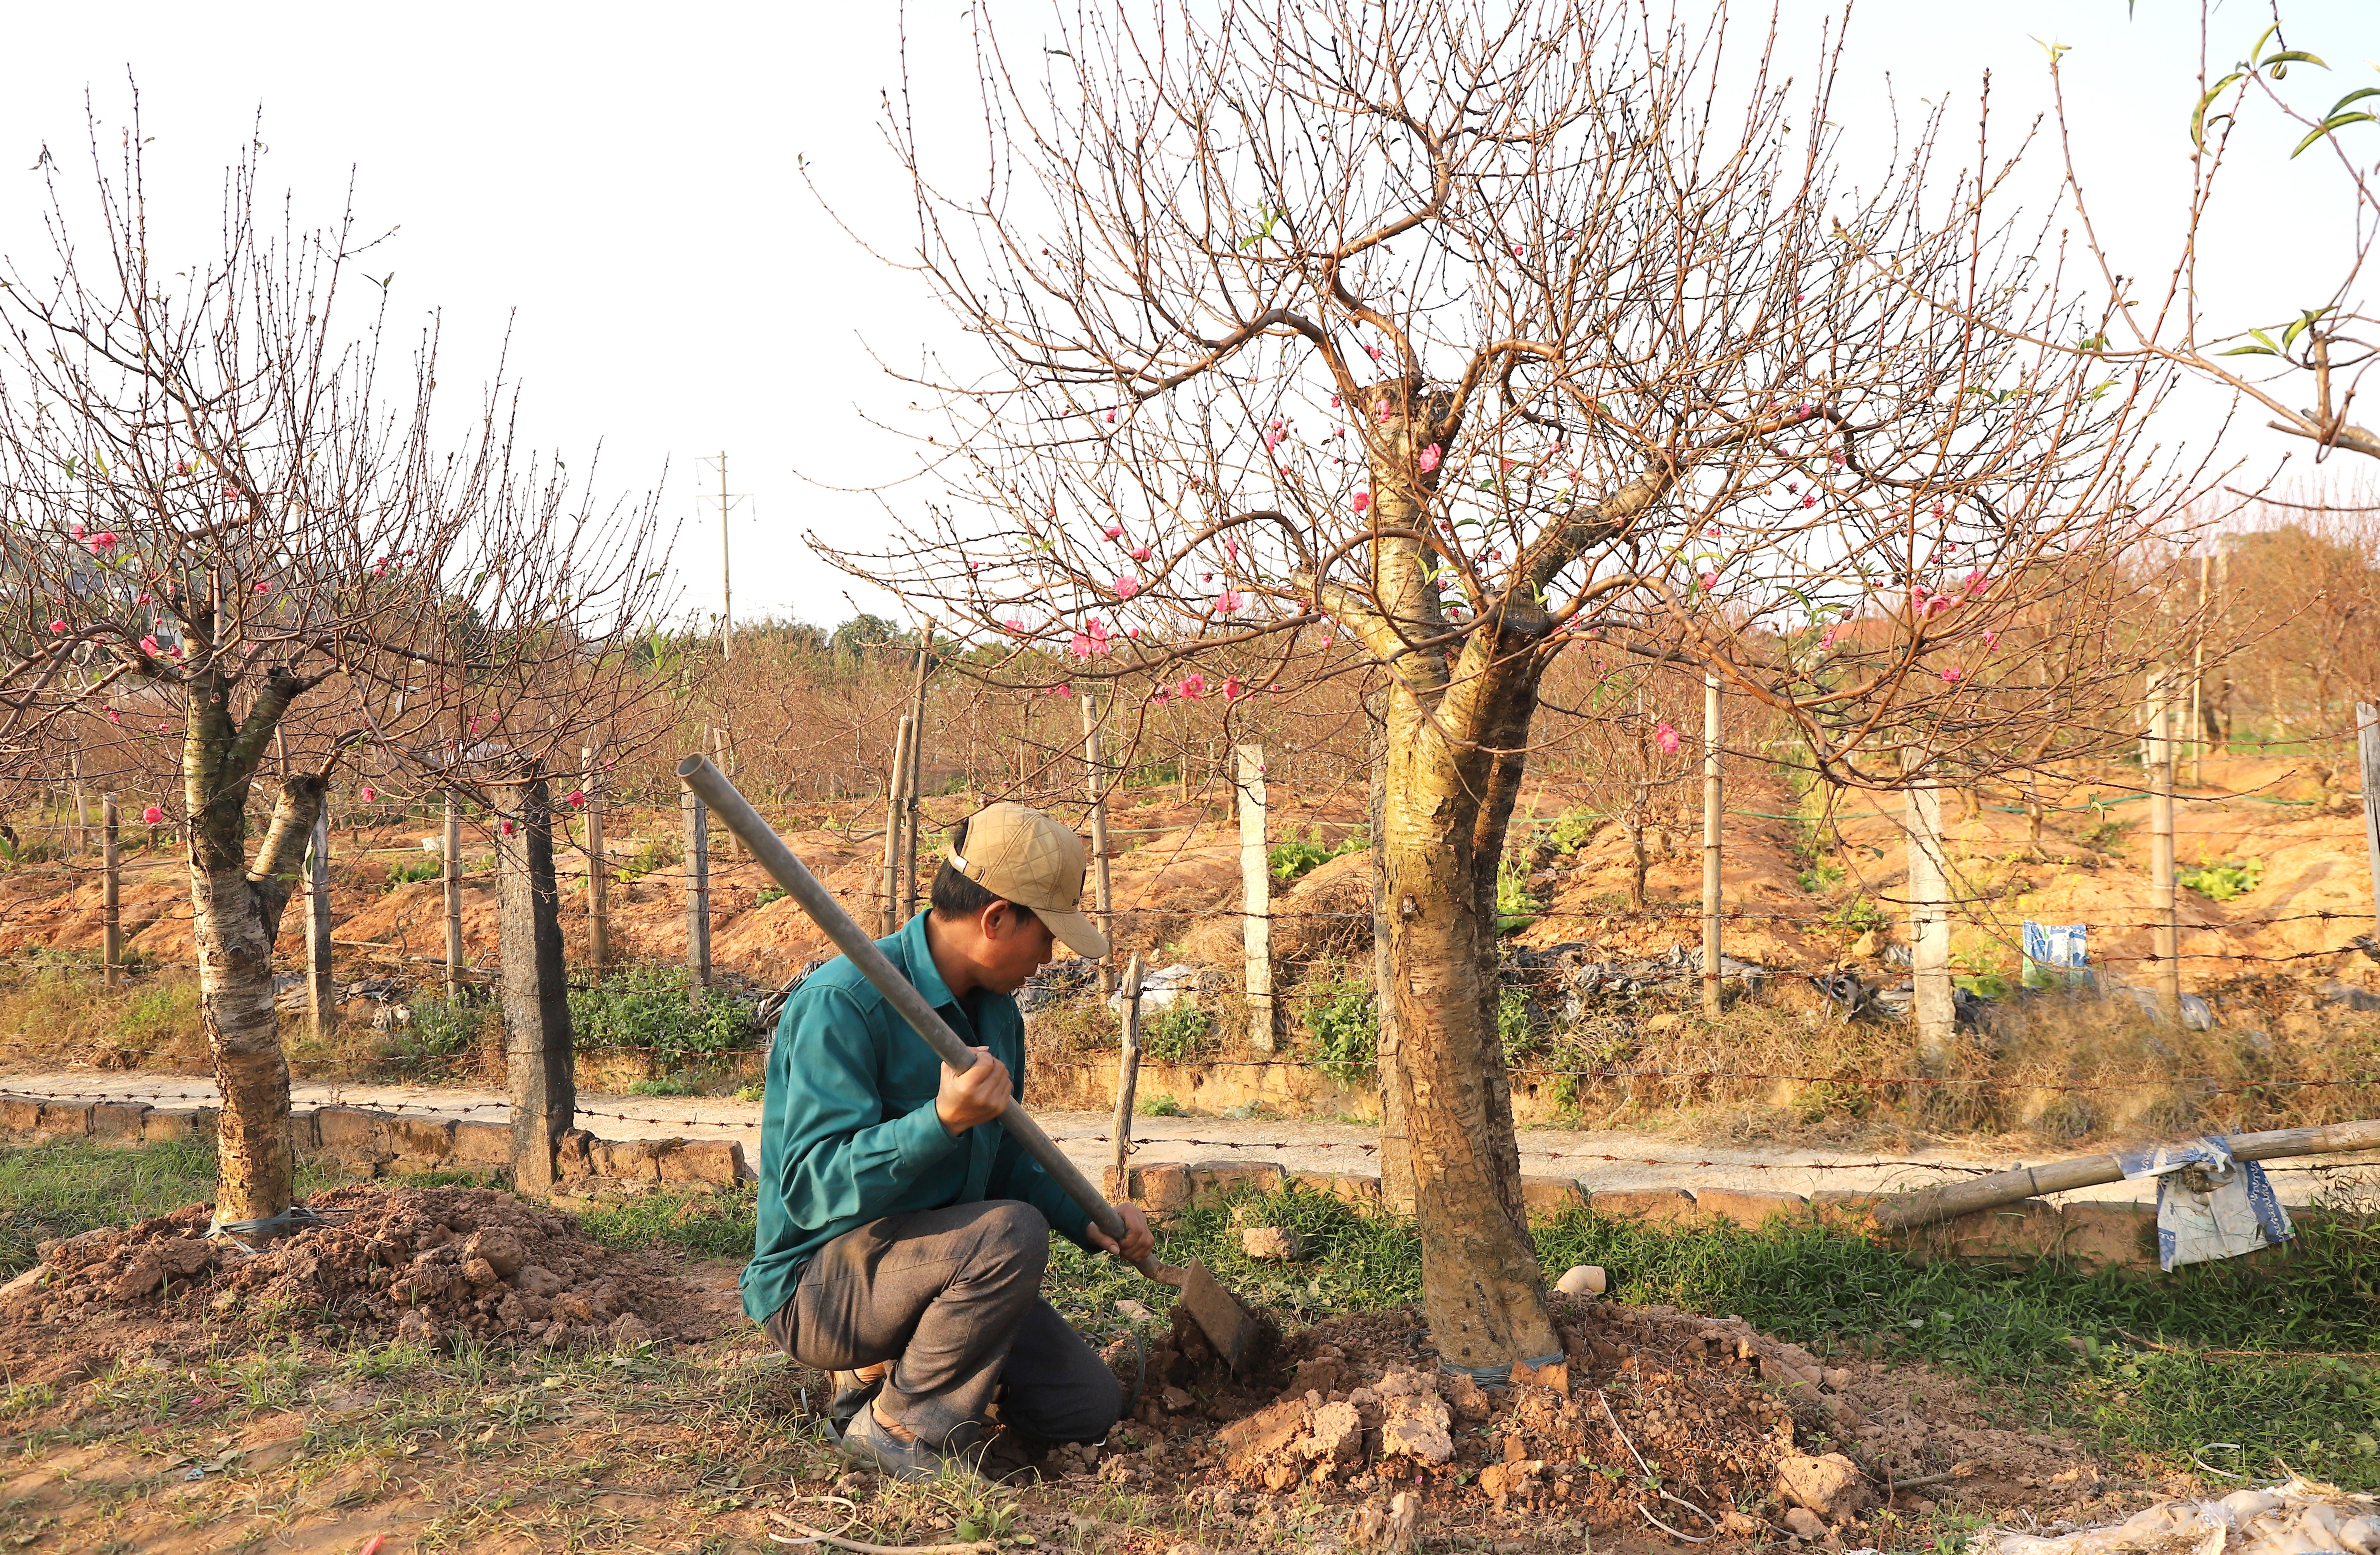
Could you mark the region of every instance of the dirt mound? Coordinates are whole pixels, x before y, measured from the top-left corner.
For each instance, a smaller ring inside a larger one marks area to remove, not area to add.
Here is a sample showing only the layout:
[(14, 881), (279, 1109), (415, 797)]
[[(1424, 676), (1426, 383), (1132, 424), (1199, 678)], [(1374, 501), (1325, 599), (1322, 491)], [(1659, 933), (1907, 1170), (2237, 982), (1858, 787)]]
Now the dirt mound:
[(1345, 1316), (1288, 1336), (1245, 1378), (1226, 1374), (1199, 1332), (1181, 1316), (1141, 1354), (1128, 1339), (1107, 1352), (1127, 1386), (1141, 1378), (1134, 1430), (1157, 1440), (1135, 1456), (1111, 1452), (1095, 1472), (1112, 1483), (1204, 1481), (1186, 1494), (1221, 1513), (1246, 1512), (1250, 1498), (1322, 1498), (1352, 1505), (1349, 1536), (1363, 1543), (1395, 1518), (1396, 1497), (1416, 1492), (1431, 1514), (1654, 1532), (1657, 1522), (1694, 1537), (1788, 1531), (1804, 1538), (1859, 1532), (1903, 1478), (1960, 1484), (1935, 1496), (2055, 1486), (2068, 1500), (2099, 1485), (2076, 1444), (1985, 1426), (1965, 1390), (1912, 1367), (1837, 1367), (1735, 1319), (1558, 1298), (1555, 1309), (1565, 1356), (1495, 1388), (1439, 1368), (1414, 1309)]
[(108, 1317), (195, 1321), (235, 1330), (305, 1324), (434, 1344), (464, 1339), (560, 1348), (607, 1345), (660, 1338), (705, 1336), (713, 1330), (693, 1292), (643, 1261), (617, 1257), (576, 1233), (565, 1219), (492, 1189), (354, 1187), (330, 1190), (313, 1202), (329, 1219), (248, 1253), (228, 1241), (204, 1237), (210, 1209), (197, 1205), (124, 1228), (92, 1232), (45, 1246), (42, 1263), (0, 1290), (0, 1326), (18, 1328)]

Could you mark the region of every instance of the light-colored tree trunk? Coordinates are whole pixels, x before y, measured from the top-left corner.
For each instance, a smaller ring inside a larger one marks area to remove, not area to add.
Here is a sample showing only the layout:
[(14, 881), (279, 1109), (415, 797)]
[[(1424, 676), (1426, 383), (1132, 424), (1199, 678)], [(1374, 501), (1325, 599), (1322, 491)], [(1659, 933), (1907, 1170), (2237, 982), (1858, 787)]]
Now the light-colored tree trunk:
[(1371, 542), (1372, 600), (1335, 606), (1388, 671), (1380, 854), (1390, 945), (1383, 1014), (1394, 1022), (1396, 1054), (1382, 1065), (1385, 1110), (1402, 1122), (1422, 1242), (1424, 1313), (1444, 1364), (1484, 1371), (1560, 1355), (1522, 1197), (1508, 1077), (1498, 1029), (1496, 878), (1507, 824), (1519, 787), (1548, 622), (1534, 604), (1514, 605), (1466, 638), (1459, 672), (1449, 663), (1443, 599), (1420, 540), (1438, 476), (1416, 468), (1422, 447), (1451, 444), (1456, 427), (1449, 393), (1392, 380), (1365, 395), (1378, 538)]

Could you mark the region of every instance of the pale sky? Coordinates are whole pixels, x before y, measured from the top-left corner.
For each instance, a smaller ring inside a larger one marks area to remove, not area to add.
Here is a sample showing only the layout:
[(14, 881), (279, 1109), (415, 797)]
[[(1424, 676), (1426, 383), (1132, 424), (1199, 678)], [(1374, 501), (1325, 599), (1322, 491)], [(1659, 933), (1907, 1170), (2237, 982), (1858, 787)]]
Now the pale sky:
[[(686, 607), (717, 610), (721, 534), (709, 455), (728, 452), (737, 618), (771, 611), (831, 624), (850, 613), (848, 580), (809, 556), (801, 531), (862, 543), (889, 522), (876, 499), (820, 489), (883, 480), (915, 460), (865, 418), (898, 419), (911, 396), (876, 364), (953, 346), (954, 335), (917, 281), (860, 251), (798, 180), (797, 156), (856, 229), (897, 255), (910, 234), (905, 185), (878, 130), (880, 93), (899, 85), (899, 11), (886, 0), (835, 6), (93, 6), (15, 8), (0, 110), (0, 249), (46, 275), (36, 159), (43, 143), (77, 176), (85, 170), (84, 91), (110, 128), (128, 112), (128, 71), (142, 92), (152, 196), (196, 255), (206, 256), (222, 171), (262, 113), (266, 188), (295, 190), (301, 214), (331, 217), (353, 171), (364, 225), (402, 227), (369, 267), (394, 275), (392, 318), (408, 325), (442, 309), (448, 351), (441, 396), (484, 375), (508, 320), (529, 440), (563, 450), (575, 469), (598, 441), (612, 488), (662, 487), (664, 516), (683, 522), (675, 557)], [(1973, 99), (1989, 69), (2001, 146), (2048, 102), (2044, 41), (2061, 43), (2095, 215), (2130, 268), (2155, 274), (2170, 265), (2195, 88), (2197, 9), (2171, 1), (2058, 0), (1871, 0), (1856, 16), (1835, 119), (1852, 138), (1886, 139), (1885, 80), (1904, 99), (1950, 99), (1954, 146), (1972, 146)], [(2347, 230), (2337, 173), (2264, 144), (2216, 214), (2202, 274), (2224, 326), (2276, 323), (2329, 290), (2345, 260)], [(981, 146), (962, 0), (911, 7), (907, 43), (926, 139), (954, 158)], [(2289, 41), (2332, 64), (2290, 83), (2318, 105), (2380, 79), (2380, 6), (2364, 0), (2289, 5)], [(2312, 473), (2305, 445), (2264, 431), (2257, 414), (2223, 446), (2266, 470), (2284, 454)], [(1052, 30), (1046, 4), (988, 0), (1015, 58)], [(2268, 6), (2232, 0), (2215, 18), (2220, 58), (2242, 55), (2268, 19)], [(2210, 440), (2223, 402), (2198, 393), (2173, 414), (2168, 440)], [(1826, 7), (1796, 1), (1782, 7), (1788, 57), (1803, 57)], [(2055, 193), (2055, 146), (2042, 145), (2026, 198), (2038, 208)], [(1767, 13), (1741, 8), (1737, 46), (1754, 43)]]

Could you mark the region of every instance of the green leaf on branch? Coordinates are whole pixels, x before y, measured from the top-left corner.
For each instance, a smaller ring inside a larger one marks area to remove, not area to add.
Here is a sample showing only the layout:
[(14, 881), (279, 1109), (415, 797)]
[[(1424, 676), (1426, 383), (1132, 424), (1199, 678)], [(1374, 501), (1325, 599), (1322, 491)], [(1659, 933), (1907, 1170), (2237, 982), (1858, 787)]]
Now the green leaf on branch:
[(2199, 100), (2192, 116), (2190, 133), (2194, 146), (2203, 152), (2206, 125), (2206, 111), (2219, 95), (2243, 76), (2241, 72), (2234, 71), (2221, 79)]

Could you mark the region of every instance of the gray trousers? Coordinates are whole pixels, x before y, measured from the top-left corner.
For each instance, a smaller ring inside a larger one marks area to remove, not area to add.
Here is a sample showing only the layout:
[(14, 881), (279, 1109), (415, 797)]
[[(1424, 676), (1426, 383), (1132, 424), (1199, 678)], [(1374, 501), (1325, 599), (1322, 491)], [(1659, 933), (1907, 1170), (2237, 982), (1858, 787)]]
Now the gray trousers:
[(1050, 1229), (1041, 1212), (1020, 1201), (992, 1200), (884, 1217), (830, 1241), (805, 1267), (792, 1298), (765, 1325), (771, 1338), (798, 1363), (824, 1369), (854, 1369), (880, 1361), (895, 1362), (880, 1399), (880, 1413), (941, 1451), (956, 1451), (974, 1442), (998, 1388), (1002, 1422), (1041, 1442), (1097, 1441), (1120, 1419), (1123, 1390), (1105, 1363), (1039, 1294)]

